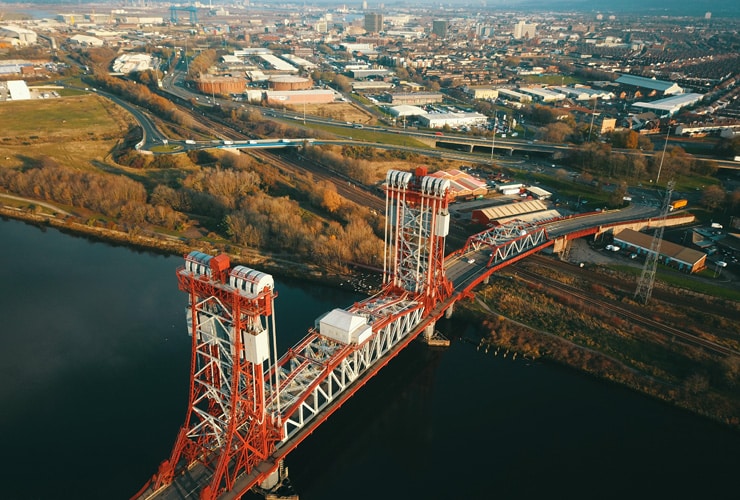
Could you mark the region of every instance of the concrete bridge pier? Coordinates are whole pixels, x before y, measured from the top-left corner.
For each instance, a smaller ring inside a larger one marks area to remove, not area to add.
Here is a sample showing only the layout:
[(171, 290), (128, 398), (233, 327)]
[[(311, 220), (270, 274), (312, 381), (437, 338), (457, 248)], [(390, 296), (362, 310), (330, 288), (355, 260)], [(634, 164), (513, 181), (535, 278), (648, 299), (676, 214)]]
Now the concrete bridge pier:
[(446, 319), (450, 319), (451, 318), (454, 311), (454, 303), (453, 303), (445, 310), (445, 314), (444, 315)]
[[(436, 322), (430, 322), (425, 328), (422, 334), (422, 341), (430, 346), (446, 347), (450, 345), (450, 341), (439, 332), (435, 331)], [(451, 305), (445, 312), (445, 317), (449, 318), (451, 316), (453, 307)]]
[(436, 322), (430, 322), (425, 328), (423, 332), (423, 337), (424, 341), (428, 343), (433, 337), (435, 332)]
[(288, 476), (288, 468), (284, 465), (284, 461), (280, 460), (279, 465), (260, 486), (258, 492), (267, 500), (299, 500), (299, 495), (295, 493)]
[(487, 275), (483, 280), (483, 284), (488, 285), (490, 282), (490, 275)]

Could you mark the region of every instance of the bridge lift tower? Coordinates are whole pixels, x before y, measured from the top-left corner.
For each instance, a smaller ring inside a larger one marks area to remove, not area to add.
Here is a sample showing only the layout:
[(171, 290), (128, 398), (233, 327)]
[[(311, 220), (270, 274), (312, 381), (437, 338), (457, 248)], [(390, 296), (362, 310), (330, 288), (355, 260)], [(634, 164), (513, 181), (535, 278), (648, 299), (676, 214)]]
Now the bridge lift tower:
[(214, 257), (194, 250), (185, 257), (185, 266), (177, 271), (179, 288), (189, 294), (187, 321), (192, 342), (189, 403), (185, 423), (181, 428), (169, 460), (163, 461), (154, 480), (154, 489), (171, 483), (177, 471), (195, 462), (202, 463), (210, 476), (202, 490), (201, 498), (208, 499), (225, 490), (231, 490), (237, 477), (266, 459), (280, 435), (280, 417), (267, 412), (264, 363), (270, 361), (270, 341), (275, 347), (274, 284), (272, 276), (243, 266), (236, 266), (229, 271), (229, 260), (225, 253)]
[(189, 13), (189, 21), (191, 25), (198, 25), (197, 10), (195, 6), (180, 7), (172, 5), (170, 9), (170, 13), (171, 15), (170, 19), (173, 24), (178, 24), (179, 20), (178, 11), (185, 12)]
[(386, 175), (386, 217), (384, 271), (384, 284), (392, 291), (414, 295), (415, 300), (423, 302), (426, 311), (431, 311), (439, 303), (450, 297), (453, 291), (453, 285), (446, 277), (444, 267), (445, 240), (450, 227), (449, 200), (449, 180), (427, 176), (426, 167), (418, 167), (414, 173), (391, 170)]

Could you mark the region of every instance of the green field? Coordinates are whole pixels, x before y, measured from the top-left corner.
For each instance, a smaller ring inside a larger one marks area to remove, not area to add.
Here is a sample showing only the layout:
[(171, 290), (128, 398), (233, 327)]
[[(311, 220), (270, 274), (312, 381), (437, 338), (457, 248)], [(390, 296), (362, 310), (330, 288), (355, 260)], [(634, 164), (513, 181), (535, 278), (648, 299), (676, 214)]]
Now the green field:
[(42, 158), (49, 158), (61, 165), (77, 168), (98, 168), (109, 161), (109, 154), (122, 139), (133, 121), (127, 112), (97, 95), (87, 95), (0, 103), (0, 156), (0, 167), (17, 168), (29, 165)]
[(69, 97), (6, 102), (0, 103), (0, 112), (6, 119), (0, 120), (0, 140), (8, 141), (17, 138), (43, 140), (47, 138), (60, 137), (78, 138), (91, 135), (119, 134), (121, 130), (122, 113), (118, 107), (94, 94)]

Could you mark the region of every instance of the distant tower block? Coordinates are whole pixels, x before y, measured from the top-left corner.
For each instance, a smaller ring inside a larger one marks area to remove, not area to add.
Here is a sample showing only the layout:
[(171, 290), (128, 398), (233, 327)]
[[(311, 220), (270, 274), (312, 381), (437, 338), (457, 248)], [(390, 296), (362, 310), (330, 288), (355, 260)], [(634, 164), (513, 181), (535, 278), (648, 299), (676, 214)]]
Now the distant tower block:
[(390, 169), (386, 178), (386, 234), (384, 264), (384, 283), (425, 303), (425, 307), (430, 310), (438, 303), (452, 294), (452, 285), (444, 273), (444, 247), (450, 224), (450, 217), (448, 209), (450, 180), (427, 176), (426, 167), (419, 167), (414, 174)]

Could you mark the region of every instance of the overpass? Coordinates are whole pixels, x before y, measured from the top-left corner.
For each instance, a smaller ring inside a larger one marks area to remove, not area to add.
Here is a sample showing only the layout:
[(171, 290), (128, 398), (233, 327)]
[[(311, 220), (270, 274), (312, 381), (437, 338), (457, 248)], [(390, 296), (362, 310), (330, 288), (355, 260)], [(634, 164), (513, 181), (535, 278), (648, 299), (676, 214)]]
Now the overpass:
[[(271, 275), (243, 266), (231, 267), (228, 256), (189, 252), (177, 274), (179, 288), (188, 294), (187, 322), (192, 344), (189, 403), (186, 416), (171, 452), (153, 476), (132, 499), (237, 499), (250, 490), (269, 491), (281, 483), (281, 460), (417, 336), (432, 340), (437, 319), (451, 315), (455, 302), (472, 294), (472, 289), (497, 270), (549, 246), (573, 232), (553, 221), (541, 225), (516, 221), (472, 235), (462, 249), (445, 257), (445, 240), (450, 227), (448, 180), (427, 176), (426, 167), (418, 167), (414, 173), (391, 170), (386, 175), (385, 242), (382, 289), (377, 294), (345, 308), (336, 308), (321, 316), (298, 343), (281, 356), (277, 351), (274, 305), (277, 295)], [(622, 215), (605, 213), (585, 226), (592, 230)], [(640, 222), (622, 219), (621, 224)]]

